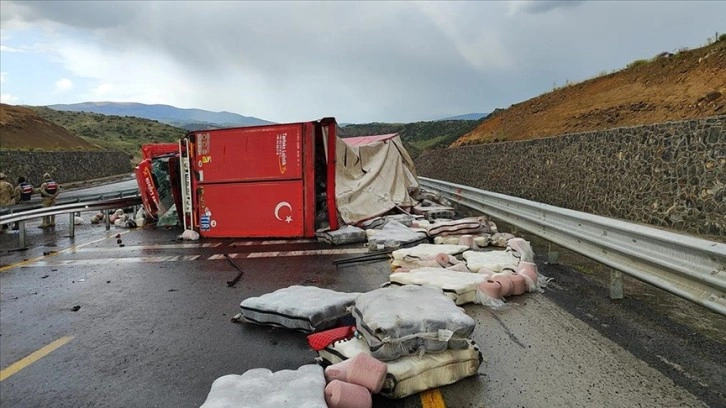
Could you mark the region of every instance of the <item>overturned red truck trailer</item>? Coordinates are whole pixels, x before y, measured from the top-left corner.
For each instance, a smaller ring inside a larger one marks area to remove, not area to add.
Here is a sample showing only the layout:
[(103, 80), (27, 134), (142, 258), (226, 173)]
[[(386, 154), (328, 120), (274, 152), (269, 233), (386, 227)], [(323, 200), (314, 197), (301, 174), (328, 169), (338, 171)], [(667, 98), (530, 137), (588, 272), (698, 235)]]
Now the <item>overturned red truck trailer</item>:
[[(318, 228), (338, 229), (338, 223), (335, 199), (335, 163), (336, 123), (334, 118), (325, 118), (318, 121), (197, 131), (190, 132), (173, 147), (167, 144), (148, 147), (150, 153), (159, 157), (170, 156), (168, 169), (173, 199), (184, 228), (197, 230), (202, 237), (313, 237)], [(137, 166), (136, 175), (146, 211), (151, 217), (158, 217), (167, 209), (157, 190), (161, 182), (154, 179), (150, 160)]]

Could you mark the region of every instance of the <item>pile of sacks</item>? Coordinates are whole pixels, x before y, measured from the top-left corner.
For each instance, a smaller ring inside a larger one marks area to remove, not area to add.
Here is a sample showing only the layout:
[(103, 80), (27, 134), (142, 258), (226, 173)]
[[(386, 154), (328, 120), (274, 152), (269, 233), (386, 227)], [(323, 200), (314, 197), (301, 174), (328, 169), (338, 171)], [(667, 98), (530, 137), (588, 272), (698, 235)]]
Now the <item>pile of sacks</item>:
[(534, 259), (534, 253), (529, 242), (521, 238), (508, 238), (504, 250), (480, 249), (472, 237), (461, 236), (457, 244), (420, 244), (414, 247), (400, 249), (392, 252), (390, 283), (428, 285), (441, 288), (459, 304), (473, 302), (496, 308), (503, 307), (505, 298), (520, 295), (526, 292), (542, 292), (550, 279), (540, 274)]
[[(119, 228), (135, 228), (143, 226), (145, 224), (146, 216), (144, 209), (140, 208), (135, 214), (126, 214), (123, 209), (118, 209), (109, 215), (108, 219), (110, 223)], [(93, 224), (98, 224), (106, 221), (107, 217), (103, 212), (99, 212), (91, 217), (90, 222)]]
[(325, 388), (325, 399), (329, 408), (369, 408), (373, 405), (371, 393), (380, 393), (388, 370), (386, 364), (365, 353), (360, 353), (354, 357), (326, 367), (324, 373), (327, 384)]

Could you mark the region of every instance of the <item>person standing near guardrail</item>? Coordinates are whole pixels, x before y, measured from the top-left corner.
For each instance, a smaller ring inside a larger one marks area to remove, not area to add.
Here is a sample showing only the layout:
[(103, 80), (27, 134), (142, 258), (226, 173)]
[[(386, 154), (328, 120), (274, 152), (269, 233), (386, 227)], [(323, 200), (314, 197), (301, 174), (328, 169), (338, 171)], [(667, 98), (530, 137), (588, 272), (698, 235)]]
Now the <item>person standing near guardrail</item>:
[[(49, 173), (45, 173), (43, 176), (43, 182), (38, 190), (41, 195), (43, 207), (49, 207), (54, 205), (57, 197), (60, 193), (58, 184), (54, 181)], [(43, 220), (39, 228), (47, 228), (55, 226), (55, 215), (43, 217)]]
[[(4, 207), (9, 206), (13, 204), (13, 188), (12, 184), (6, 181), (6, 176), (4, 173), (0, 173), (0, 207)], [(3, 232), (7, 229), (8, 225), (2, 224), (2, 230)]]
[[(21, 176), (18, 179), (18, 183), (14, 191), (14, 201), (15, 205), (30, 201), (35, 190), (31, 184), (26, 181), (25, 177)], [(12, 229), (17, 231), (19, 228), (19, 223), (15, 222)]]

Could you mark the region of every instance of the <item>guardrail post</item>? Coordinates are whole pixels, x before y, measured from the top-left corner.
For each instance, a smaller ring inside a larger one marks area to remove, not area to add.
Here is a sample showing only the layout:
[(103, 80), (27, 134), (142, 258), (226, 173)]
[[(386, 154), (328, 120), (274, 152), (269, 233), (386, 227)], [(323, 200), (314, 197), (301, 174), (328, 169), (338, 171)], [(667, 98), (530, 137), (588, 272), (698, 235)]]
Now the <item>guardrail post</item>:
[(610, 276), (610, 298), (614, 300), (623, 299), (624, 297), (623, 287), (622, 272), (616, 270), (612, 270)]
[(548, 254), (547, 252), (548, 259), (547, 264), (555, 265), (558, 264), (558, 255), (559, 255), (558, 251), (553, 251), (552, 248), (552, 243), (548, 241)]
[(110, 230), (110, 210), (106, 209), (108, 210), (105, 210), (105, 220), (106, 230)]
[(26, 248), (26, 238), (25, 221), (20, 221), (18, 222), (19, 226), (19, 240), (20, 248)]
[(69, 237), (73, 238), (75, 234), (75, 212), (71, 212), (69, 215), (70, 227), (70, 232)]

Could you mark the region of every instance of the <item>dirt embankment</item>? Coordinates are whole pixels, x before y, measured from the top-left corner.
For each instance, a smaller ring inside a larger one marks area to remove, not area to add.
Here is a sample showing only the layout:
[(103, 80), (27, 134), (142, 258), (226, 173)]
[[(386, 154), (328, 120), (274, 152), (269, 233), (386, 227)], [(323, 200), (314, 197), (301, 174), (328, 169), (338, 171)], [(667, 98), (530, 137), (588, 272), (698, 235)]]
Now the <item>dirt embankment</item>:
[(452, 146), (502, 141), (521, 140), (629, 126), (645, 125), (677, 120), (693, 119), (726, 114), (726, 40), (722, 40), (708, 46), (675, 54), (664, 53), (650, 60), (635, 61), (623, 70), (576, 84), (563, 87), (496, 112), (472, 131), (454, 142)]
[(36, 150), (98, 150), (99, 147), (76, 136), (62, 127), (40, 118), (33, 110), (22, 107), (4, 104), (0, 104), (0, 148), (5, 149)]

